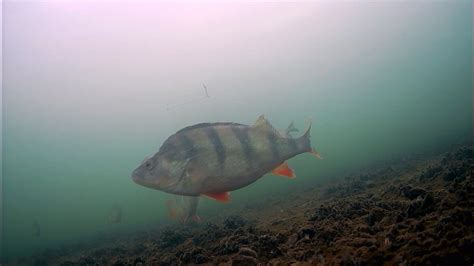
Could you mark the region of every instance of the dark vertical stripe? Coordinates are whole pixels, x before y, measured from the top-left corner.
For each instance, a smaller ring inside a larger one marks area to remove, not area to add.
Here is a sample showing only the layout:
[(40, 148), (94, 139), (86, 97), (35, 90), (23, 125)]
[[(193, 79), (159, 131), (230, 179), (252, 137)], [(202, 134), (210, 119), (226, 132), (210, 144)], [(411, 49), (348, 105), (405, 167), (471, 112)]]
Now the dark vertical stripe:
[(250, 144), (250, 137), (249, 137), (247, 129), (236, 126), (232, 126), (231, 129), (234, 134), (240, 143), (241, 146), (248, 166), (251, 167), (256, 159), (257, 159), (255, 155), (254, 151), (251, 145)]
[(280, 160), (280, 156), (277, 143), (277, 137), (275, 133), (273, 132), (269, 132), (267, 135), (268, 140), (273, 159), (276, 160)]
[(182, 133), (177, 135), (179, 140), (181, 149), (185, 151), (185, 158), (191, 158), (195, 156), (196, 155), (196, 151), (194, 147), (194, 143), (189, 137)]
[(207, 127), (203, 129), (205, 133), (212, 144), (214, 148), (218, 160), (219, 166), (222, 170), (224, 167), (224, 163), (226, 158), (226, 154), (225, 149), (219, 136), (217, 132), (214, 127)]

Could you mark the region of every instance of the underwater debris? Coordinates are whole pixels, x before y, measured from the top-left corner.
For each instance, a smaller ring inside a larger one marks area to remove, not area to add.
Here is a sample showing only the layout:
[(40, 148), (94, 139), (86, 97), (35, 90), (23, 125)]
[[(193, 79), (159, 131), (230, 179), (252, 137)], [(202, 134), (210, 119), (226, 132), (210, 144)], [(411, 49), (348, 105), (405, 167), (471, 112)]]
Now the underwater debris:
[(203, 89), (204, 87), (206, 97), (209, 98), (210, 98), (208, 91), (208, 90), (205, 84), (203, 84)]
[(210, 94), (209, 94), (207, 86), (204, 83), (203, 85), (204, 95), (200, 97), (199, 97), (186, 101), (172, 105), (167, 104), (166, 107), (166, 111), (169, 111), (185, 105), (188, 105), (197, 103), (207, 99), (211, 98)]

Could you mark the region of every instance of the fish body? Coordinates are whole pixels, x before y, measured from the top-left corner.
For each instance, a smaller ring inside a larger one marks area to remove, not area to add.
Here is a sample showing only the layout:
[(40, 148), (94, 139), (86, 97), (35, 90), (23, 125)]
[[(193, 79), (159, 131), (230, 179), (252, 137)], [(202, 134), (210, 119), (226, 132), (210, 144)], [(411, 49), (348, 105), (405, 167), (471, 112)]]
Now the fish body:
[(261, 115), (253, 126), (234, 123), (203, 123), (184, 128), (167, 139), (156, 154), (142, 163), (132, 174), (132, 178), (136, 183), (151, 188), (174, 194), (189, 196), (195, 196), (206, 195), (218, 200), (227, 201), (229, 192), (246, 186), (254, 182), (267, 173), (272, 172), (294, 178), (294, 174), (285, 161), (299, 154), (307, 152), (317, 154), (311, 147), (309, 134), (311, 125), (304, 135), (296, 139), (283, 136), (275, 130), (272, 125)]

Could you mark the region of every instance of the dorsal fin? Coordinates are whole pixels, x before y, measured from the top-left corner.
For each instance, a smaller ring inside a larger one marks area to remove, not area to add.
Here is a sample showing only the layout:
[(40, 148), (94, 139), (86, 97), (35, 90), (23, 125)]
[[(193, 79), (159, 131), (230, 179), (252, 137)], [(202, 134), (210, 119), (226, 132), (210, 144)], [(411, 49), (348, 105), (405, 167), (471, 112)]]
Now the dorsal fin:
[(215, 123), (201, 123), (189, 126), (181, 129), (174, 134), (177, 134), (186, 131), (201, 128), (212, 126), (229, 125), (241, 126), (245, 126), (245, 125), (237, 123), (229, 122), (217, 122)]
[(275, 132), (278, 136), (282, 136), (280, 134), (270, 123), (264, 116), (265, 115), (260, 115), (257, 120), (252, 126), (252, 128), (260, 130), (267, 131), (269, 130)]
[(264, 115), (260, 115), (256, 121), (253, 125), (253, 127), (258, 127), (270, 125), (270, 124), (266, 118), (265, 119)]
[(294, 122), (292, 121), (288, 127), (285, 132), (285, 137), (289, 138), (293, 137), (291, 135), (292, 132), (298, 132), (299, 130), (294, 126)]

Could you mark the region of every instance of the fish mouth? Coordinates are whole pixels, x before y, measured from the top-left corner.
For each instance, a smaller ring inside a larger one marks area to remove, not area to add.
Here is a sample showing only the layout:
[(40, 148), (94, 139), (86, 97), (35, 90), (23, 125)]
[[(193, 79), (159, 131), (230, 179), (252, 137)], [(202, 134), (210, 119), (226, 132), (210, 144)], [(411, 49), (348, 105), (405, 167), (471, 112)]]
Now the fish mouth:
[(140, 184), (141, 178), (140, 177), (136, 175), (132, 175), (131, 178), (135, 183)]

